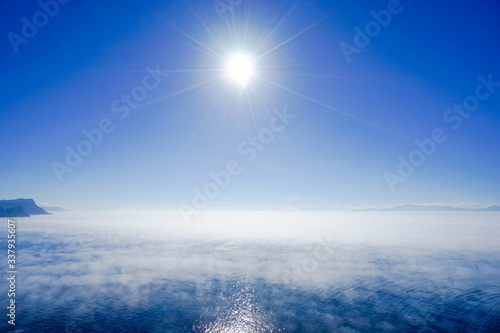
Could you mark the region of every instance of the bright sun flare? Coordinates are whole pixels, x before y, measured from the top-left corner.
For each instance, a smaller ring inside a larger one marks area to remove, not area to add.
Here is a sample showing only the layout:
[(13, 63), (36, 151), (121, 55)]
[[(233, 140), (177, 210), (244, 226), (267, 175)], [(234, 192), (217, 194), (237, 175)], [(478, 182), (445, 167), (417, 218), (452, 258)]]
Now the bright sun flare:
[(247, 57), (243, 55), (237, 55), (229, 59), (226, 70), (227, 72), (227, 76), (235, 83), (241, 87), (245, 88), (248, 83), (253, 75), (253, 65), (251, 60)]

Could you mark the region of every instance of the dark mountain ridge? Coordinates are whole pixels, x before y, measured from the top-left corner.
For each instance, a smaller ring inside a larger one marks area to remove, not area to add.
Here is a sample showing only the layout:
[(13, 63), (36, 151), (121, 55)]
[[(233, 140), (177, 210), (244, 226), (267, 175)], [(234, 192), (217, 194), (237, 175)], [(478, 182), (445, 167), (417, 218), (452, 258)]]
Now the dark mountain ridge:
[(0, 200), (0, 217), (29, 217), (32, 215), (50, 214), (43, 209), (37, 205), (33, 199), (21, 199), (7, 200)]

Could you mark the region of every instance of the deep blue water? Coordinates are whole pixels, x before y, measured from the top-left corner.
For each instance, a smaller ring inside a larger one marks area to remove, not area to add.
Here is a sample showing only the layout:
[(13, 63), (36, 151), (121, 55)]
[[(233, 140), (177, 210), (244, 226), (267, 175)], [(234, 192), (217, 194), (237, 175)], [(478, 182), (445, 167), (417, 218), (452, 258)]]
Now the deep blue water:
[[(158, 281), (141, 290), (143, 301), (135, 306), (124, 304), (120, 301), (128, 292), (118, 286), (102, 286), (104, 290), (93, 295), (97, 302), (89, 304), (88, 295), (74, 298), (64, 304), (57, 305), (41, 302), (34, 304), (26, 304), (20, 308), (20, 327), (26, 332), (331, 332), (500, 332), (500, 299), (498, 291), (479, 288), (466, 290), (434, 290), (430, 285), (404, 289), (395, 284), (382, 281), (358, 281), (351, 287), (333, 288), (325, 291), (292, 289), (279, 285), (273, 285), (261, 280), (252, 282), (233, 279), (223, 281), (214, 279), (207, 282), (207, 286), (202, 295), (198, 293), (196, 284), (182, 281)], [(68, 287), (52, 297), (63, 298), (66, 294), (82, 292)]]

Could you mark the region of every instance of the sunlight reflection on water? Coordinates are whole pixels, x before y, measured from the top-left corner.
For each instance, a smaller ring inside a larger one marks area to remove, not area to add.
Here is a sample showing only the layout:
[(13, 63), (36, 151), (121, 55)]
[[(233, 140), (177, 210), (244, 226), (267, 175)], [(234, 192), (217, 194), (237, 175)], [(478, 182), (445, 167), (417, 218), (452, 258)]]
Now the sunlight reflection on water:
[(271, 332), (275, 331), (275, 327), (268, 322), (268, 315), (261, 310), (254, 302), (255, 294), (248, 286), (240, 286), (236, 294), (232, 295), (226, 300), (229, 304), (229, 307), (225, 307), (218, 310), (216, 315), (217, 319), (216, 321), (208, 324), (203, 330), (208, 333), (240, 333), (250, 333)]

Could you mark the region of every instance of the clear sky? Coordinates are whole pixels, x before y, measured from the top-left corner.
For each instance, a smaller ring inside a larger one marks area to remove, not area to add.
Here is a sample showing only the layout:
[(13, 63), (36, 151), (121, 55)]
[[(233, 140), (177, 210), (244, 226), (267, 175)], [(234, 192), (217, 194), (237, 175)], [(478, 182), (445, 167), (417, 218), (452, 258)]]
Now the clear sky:
[[(22, 1), (7, 0), (1, 2), (1, 34), (0, 165), (0, 198), (7, 199), (22, 197), (75, 209), (176, 209), (181, 205), (194, 206), (195, 189), (202, 191), (213, 181), (210, 175), (230, 168), (232, 173), (219, 179), (218, 189), (209, 188), (209, 207), (218, 209), (291, 208), (321, 209), (335, 207), (387, 206), (404, 203), (445, 203), (468, 202), (491, 204), (500, 202), (500, 19), (499, 1), (314, 1), (263, 1), (259, 0), (181, 1)], [(254, 74), (244, 88), (226, 77), (227, 59), (237, 54), (245, 55), (253, 62)], [(67, 162), (68, 149), (85, 154)], [(427, 144), (418, 153), (415, 139)]]

